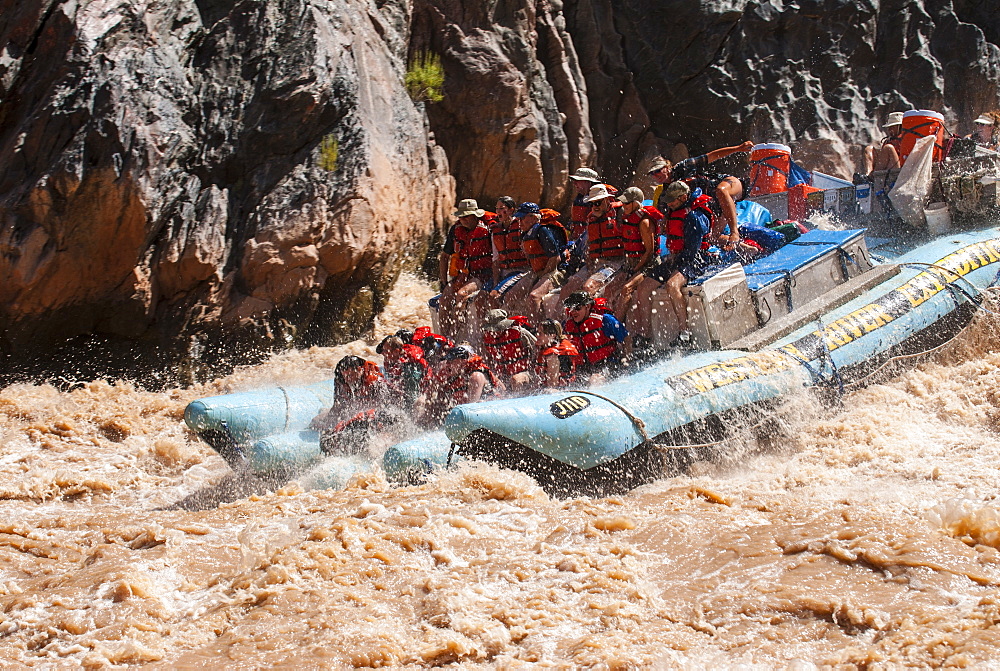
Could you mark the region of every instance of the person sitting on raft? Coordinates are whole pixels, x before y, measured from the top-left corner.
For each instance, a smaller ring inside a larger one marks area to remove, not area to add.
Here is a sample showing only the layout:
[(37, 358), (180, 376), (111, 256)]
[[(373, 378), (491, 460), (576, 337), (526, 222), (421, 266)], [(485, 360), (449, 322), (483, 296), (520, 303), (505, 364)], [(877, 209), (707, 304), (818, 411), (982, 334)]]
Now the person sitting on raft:
[(538, 352), (535, 363), (535, 369), (542, 388), (551, 389), (568, 387), (576, 382), (576, 371), (578, 363), (581, 359), (580, 353), (570, 339), (564, 335), (562, 325), (555, 319), (545, 319), (539, 326), (539, 331), (537, 340)]
[(504, 385), (479, 355), (475, 355), (470, 346), (460, 345), (444, 350), (441, 361), (434, 373), (433, 381), (427, 394), (426, 401), (418, 412), (418, 421), (426, 425), (438, 424), (452, 407), (466, 403), (474, 403), (506, 390)]
[(643, 272), (657, 256), (659, 222), (664, 218), (656, 207), (643, 205), (644, 193), (637, 187), (629, 187), (617, 198), (622, 204), (622, 229), (628, 277), (620, 289), (616, 286), (609, 285), (605, 290), (606, 295), (611, 296), (612, 311), (619, 320), (624, 320), (634, 289), (645, 276)]
[[(453, 215), (458, 221), (449, 229), (443, 249), (439, 256), (439, 277), (441, 285), (441, 293), (439, 301), (440, 327), (446, 336), (455, 338), (471, 316), (477, 324), (485, 297), (478, 293), (492, 281), (492, 244), (490, 230), (482, 219), (486, 213), (473, 198), (460, 201)], [(453, 254), (461, 261), (461, 270), (455, 279), (449, 281), (449, 272)]]
[(403, 408), (413, 409), (418, 397), (429, 381), (431, 370), (421, 347), (407, 343), (401, 333), (413, 337), (408, 331), (403, 330), (383, 339), (376, 349), (376, 353), (383, 355), (383, 365), (385, 376), (390, 387), (401, 395)]
[(421, 348), (424, 354), (425, 361), (433, 367), (440, 362), (444, 350), (455, 346), (454, 341), (440, 334), (432, 332), (431, 328), (427, 326), (421, 326), (414, 330), (411, 343)]
[(387, 408), (390, 397), (389, 388), (378, 366), (374, 363), (353, 355), (347, 355), (338, 362), (335, 369), (334, 402), (330, 409), (317, 415), (310, 423), (309, 428), (320, 431), (320, 447), (327, 454), (356, 454), (365, 450), (371, 437), (378, 431), (395, 422), (396, 418)]
[(561, 298), (565, 301), (569, 295), (581, 289), (592, 295), (600, 293), (616, 274), (623, 268), (625, 261), (624, 243), (618, 221), (618, 210), (622, 204), (612, 195), (604, 184), (597, 184), (591, 188), (587, 200), (593, 207), (588, 219), (587, 237), (586, 266), (570, 277), (561, 290)]
[(530, 285), (524, 307), (528, 317), (534, 324), (542, 318), (542, 304), (545, 297), (552, 289), (560, 286), (564, 279), (563, 273), (559, 269), (563, 259), (563, 252), (567, 243), (568, 233), (559, 220), (560, 212), (546, 208), (540, 208), (534, 203), (522, 203), (516, 215), (522, 223), (522, 247), (532, 269), (524, 281)]
[(496, 202), (497, 216), (490, 224), (493, 249), (493, 279), (489, 295), (488, 305), (492, 308), (498, 308), (502, 305), (518, 305), (525, 297), (530, 286), (529, 282), (523, 280), (531, 268), (522, 248), (521, 233), (521, 220), (514, 216), (517, 209), (514, 199), (509, 196), (502, 196)]
[[(483, 344), (482, 350), (484, 361), (511, 390), (522, 390), (533, 382), (532, 372), (536, 336), (515, 319), (508, 318), (508, 312), (498, 309), (488, 311), (484, 321)], [(520, 317), (523, 323), (527, 323), (526, 318)]]
[(876, 171), (898, 170), (901, 166), (900, 157), (903, 135), (902, 127), (903, 119), (903, 112), (891, 112), (882, 127), (886, 134), (877, 146), (871, 145), (865, 147), (865, 174), (870, 177)]
[(598, 314), (592, 312), (596, 301), (587, 291), (578, 291), (571, 294), (564, 302), (568, 317), (563, 326), (563, 333), (568, 337), (582, 357), (577, 368), (577, 373), (580, 379), (586, 382), (597, 383), (620, 372), (622, 367), (621, 345), (628, 335), (627, 329), (610, 313)]
[[(718, 160), (739, 152), (750, 152), (755, 143), (749, 140), (739, 145), (720, 148), (699, 156), (685, 159), (674, 165), (662, 157), (655, 160), (648, 174), (660, 185), (654, 191), (653, 203), (662, 212), (666, 213), (666, 205), (662, 196), (664, 184), (679, 181), (685, 181), (691, 189), (698, 189), (713, 199), (712, 208), (716, 214), (721, 214), (713, 224), (713, 229), (710, 233), (710, 242), (718, 241), (720, 247), (725, 251), (732, 251), (739, 242), (738, 221), (735, 203), (743, 197), (743, 186), (741, 181), (733, 175), (716, 174), (710, 171), (710, 164)], [(723, 230), (728, 226), (729, 234), (723, 236)]]
[(702, 274), (710, 262), (705, 253), (708, 246), (707, 240), (713, 225), (714, 214), (708, 205), (708, 198), (697, 188), (693, 192), (685, 181), (675, 181), (666, 187), (660, 200), (666, 209), (668, 247), (673, 240), (672, 256), (648, 273), (650, 278), (666, 286), (679, 331), (676, 339), (671, 343), (672, 347), (687, 349), (693, 346), (692, 333), (688, 328), (687, 311), (687, 302), (682, 290), (689, 282)]

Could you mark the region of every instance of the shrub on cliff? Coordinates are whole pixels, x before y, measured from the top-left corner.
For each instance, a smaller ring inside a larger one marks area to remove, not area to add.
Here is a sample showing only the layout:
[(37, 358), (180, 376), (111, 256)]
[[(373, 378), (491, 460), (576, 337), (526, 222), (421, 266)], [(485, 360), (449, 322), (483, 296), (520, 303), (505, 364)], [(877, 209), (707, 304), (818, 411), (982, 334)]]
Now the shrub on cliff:
[(440, 56), (428, 51), (421, 51), (409, 62), (404, 79), (404, 83), (411, 99), (417, 102), (440, 102), (443, 98), (442, 88), (444, 83), (444, 75)]

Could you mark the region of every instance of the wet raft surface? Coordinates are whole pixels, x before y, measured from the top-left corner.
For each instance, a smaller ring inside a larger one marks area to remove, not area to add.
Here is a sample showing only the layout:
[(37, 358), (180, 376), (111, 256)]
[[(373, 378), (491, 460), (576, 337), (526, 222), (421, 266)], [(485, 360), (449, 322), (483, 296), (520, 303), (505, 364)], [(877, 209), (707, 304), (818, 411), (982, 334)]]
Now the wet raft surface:
[[(524, 475), (472, 464), (420, 486), (393, 489), (378, 475), (362, 477), (340, 492), (303, 492), (293, 484), (271, 494), (250, 482), (240, 491), (223, 461), (182, 428), (182, 408), (193, 398), (266, 384), (317, 380), (347, 349), (291, 353), (212, 385), (157, 394), (97, 382), (64, 393), (47, 386), (16, 386), (0, 391), (0, 658), (18, 665), (298, 667), (460, 665), (464, 668), (525, 667), (534, 664), (718, 668), (740, 664), (896, 667), (986, 666), (997, 658), (1000, 615), (1000, 508), (1000, 324), (982, 320), (930, 362), (889, 382), (847, 395), (841, 410), (818, 409), (808, 397), (793, 399), (780, 413), (788, 429), (773, 450), (724, 465), (695, 462), (687, 475), (663, 479), (618, 498), (553, 500)], [(171, 508), (181, 500), (194, 510)]]

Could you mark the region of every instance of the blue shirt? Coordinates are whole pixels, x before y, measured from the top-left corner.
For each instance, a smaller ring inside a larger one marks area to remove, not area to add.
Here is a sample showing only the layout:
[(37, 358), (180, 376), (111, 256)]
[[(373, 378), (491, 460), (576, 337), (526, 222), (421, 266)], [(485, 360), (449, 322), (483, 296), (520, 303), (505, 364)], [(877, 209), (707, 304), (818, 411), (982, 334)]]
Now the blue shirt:
[(602, 332), (608, 337), (612, 338), (618, 342), (622, 342), (629, 335), (625, 326), (611, 313), (603, 313), (602, 318), (603, 323)]

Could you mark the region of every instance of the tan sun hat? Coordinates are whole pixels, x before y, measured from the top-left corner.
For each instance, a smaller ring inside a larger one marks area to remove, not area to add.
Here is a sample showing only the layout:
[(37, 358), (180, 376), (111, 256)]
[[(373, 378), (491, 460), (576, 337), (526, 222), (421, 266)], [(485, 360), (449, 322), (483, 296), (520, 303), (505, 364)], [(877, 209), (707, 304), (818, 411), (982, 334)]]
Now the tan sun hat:
[(903, 121), (903, 112), (891, 112), (887, 117), (886, 122), (881, 128), (889, 128), (889, 127), (901, 125)]
[(465, 216), (474, 215), (481, 218), (485, 214), (485, 210), (479, 208), (476, 199), (463, 199), (458, 204), (456, 212), (453, 213), (453, 216), (460, 218)]
[(568, 179), (576, 181), (588, 181), (594, 183), (599, 183), (601, 180), (598, 174), (595, 170), (588, 168), (579, 168), (575, 173), (570, 175)]
[(974, 124), (985, 125), (989, 125), (991, 126), (995, 124), (995, 120), (987, 114), (982, 114), (973, 122)]
[(603, 184), (595, 184), (590, 190), (587, 197), (583, 201), (588, 203), (595, 202), (612, 196), (608, 192), (607, 187)]
[(645, 198), (643, 191), (637, 187), (628, 187), (622, 194), (617, 197), (618, 201), (624, 204), (635, 202), (641, 203)]

